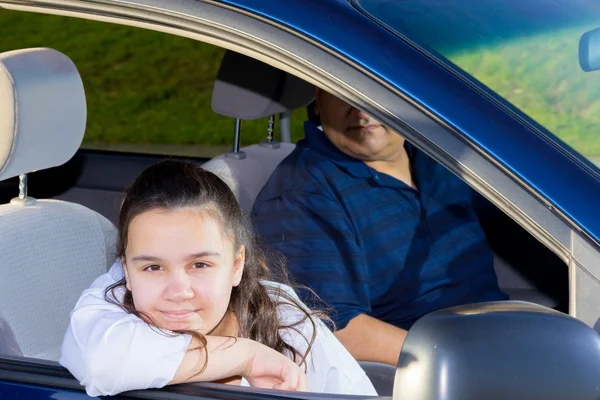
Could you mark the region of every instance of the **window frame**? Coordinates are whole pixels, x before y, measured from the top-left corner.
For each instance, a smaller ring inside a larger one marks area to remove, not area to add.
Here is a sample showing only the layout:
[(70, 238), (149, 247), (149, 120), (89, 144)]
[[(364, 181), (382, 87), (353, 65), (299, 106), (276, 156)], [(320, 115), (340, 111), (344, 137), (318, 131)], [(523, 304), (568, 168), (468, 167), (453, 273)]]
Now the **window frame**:
[(360, 0), (348, 0), (350, 4), (368, 18), (409, 44), (443, 68), (471, 87), (514, 118), (518, 119), (521, 123), (548, 142), (559, 149), (581, 167), (600, 180), (600, 166), (596, 166), (591, 160), (581, 154), (555, 134), (530, 117), (521, 110), (492, 89), (482, 83), (466, 71), (443, 55), (428, 47), (417, 42), (410, 37), (371, 15), (360, 3)]

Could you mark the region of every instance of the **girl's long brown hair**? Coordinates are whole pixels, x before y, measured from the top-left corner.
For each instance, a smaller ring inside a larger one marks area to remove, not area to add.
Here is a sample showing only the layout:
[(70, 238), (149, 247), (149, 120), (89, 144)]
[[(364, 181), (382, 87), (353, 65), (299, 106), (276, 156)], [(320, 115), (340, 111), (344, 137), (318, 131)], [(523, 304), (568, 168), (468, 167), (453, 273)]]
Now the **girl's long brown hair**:
[[(124, 260), (129, 226), (135, 216), (148, 211), (158, 209), (169, 211), (184, 209), (197, 210), (213, 218), (219, 223), (223, 233), (233, 242), (235, 250), (245, 246), (245, 260), (243, 276), (239, 285), (233, 288), (229, 309), (237, 318), (240, 337), (252, 339), (291, 357), (297, 364), (307, 366), (306, 360), (316, 336), (315, 317), (330, 322), (325, 312), (317, 310), (309, 311), (279, 286), (265, 285), (261, 281), (275, 281), (286, 284), (290, 284), (281, 261), (268, 263), (265, 253), (258, 244), (247, 217), (243, 214), (235, 197), (229, 187), (216, 175), (190, 162), (167, 160), (147, 168), (129, 187), (120, 210), (118, 226), (117, 255)], [(138, 312), (135, 308), (131, 292), (126, 289), (124, 278), (106, 289), (105, 300), (119, 305), (129, 313), (136, 315), (164, 333), (169, 334), (158, 328), (147, 315)], [(312, 325), (312, 336), (306, 339), (308, 348), (302, 353), (285, 342), (280, 335), (280, 329), (291, 329), (303, 335), (298, 327), (307, 319)], [(278, 307), (284, 305), (298, 310), (299, 319), (288, 325), (281, 325), (278, 315)], [(176, 331), (175, 334), (191, 334), (202, 345), (198, 348), (206, 352), (206, 338), (196, 331)], [(208, 353), (199, 373), (203, 372), (208, 362)], [(118, 300), (121, 296), (114, 291), (120, 291), (123, 301)], [(269, 257), (272, 261), (278, 258)]]

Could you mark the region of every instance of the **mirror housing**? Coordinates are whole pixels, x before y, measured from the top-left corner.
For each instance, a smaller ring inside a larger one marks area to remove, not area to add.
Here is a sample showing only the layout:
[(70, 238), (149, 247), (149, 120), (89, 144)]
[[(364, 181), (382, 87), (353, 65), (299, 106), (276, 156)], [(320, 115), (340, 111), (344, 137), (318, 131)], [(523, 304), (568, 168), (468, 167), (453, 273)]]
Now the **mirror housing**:
[(600, 69), (600, 28), (598, 28), (587, 32), (582, 35), (579, 42), (579, 64), (583, 71), (588, 72), (595, 71)]
[(576, 319), (548, 308), (531, 303), (514, 301), (484, 303), (453, 307), (428, 314), (417, 321), (409, 331), (401, 352), (395, 378), (393, 400), (399, 400), (528, 399), (560, 400), (569, 399), (600, 399), (600, 337), (593, 329)]

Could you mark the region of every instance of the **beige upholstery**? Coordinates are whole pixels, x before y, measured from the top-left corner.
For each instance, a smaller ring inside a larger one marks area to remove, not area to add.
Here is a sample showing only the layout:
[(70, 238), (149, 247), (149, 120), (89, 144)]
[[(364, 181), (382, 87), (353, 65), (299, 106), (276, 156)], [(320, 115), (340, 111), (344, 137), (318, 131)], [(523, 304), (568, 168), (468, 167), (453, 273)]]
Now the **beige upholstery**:
[(202, 165), (203, 168), (215, 173), (219, 176), (227, 183), (234, 193), (243, 211), (249, 214), (256, 198), (263, 187), (275, 169), (283, 159), (293, 151), (296, 145), (288, 143), (281, 143), (281, 147), (275, 149), (256, 145), (250, 146), (240, 149), (246, 153), (246, 158), (242, 159), (229, 158), (223, 155), (214, 158)]
[(53, 167), (64, 163), (72, 157), (80, 146), (85, 129), (86, 117), (85, 95), (81, 79), (74, 65), (68, 57), (52, 49), (38, 48), (12, 51), (0, 54), (0, 180), (36, 170)]
[[(68, 324), (69, 314), (81, 293), (96, 277), (105, 272), (114, 260), (115, 230), (111, 223), (99, 214), (80, 205), (56, 200), (38, 200), (35, 204), (26, 206), (24, 202), (0, 205), (0, 314), (3, 318), (4, 332), (12, 331), (21, 352), (26, 356), (54, 360), (59, 359), (62, 340)], [(86, 109), (81, 80), (74, 66), (66, 56), (50, 49), (33, 49), (0, 54), (0, 179), (43, 168), (48, 168), (65, 162), (74, 154), (82, 139), (85, 128)]]
[[(313, 100), (314, 94), (312, 85), (292, 75), (259, 61), (238, 53), (227, 51), (224, 56), (214, 86), (212, 97), (212, 107), (215, 112), (225, 116), (240, 119), (257, 119), (305, 106)], [(228, 184), (234, 193), (243, 211), (249, 214), (260, 191), (281, 161), (294, 150), (295, 145), (282, 142), (280, 148), (264, 147), (254, 145), (240, 149), (245, 153), (245, 158), (240, 159), (232, 158), (222, 155), (214, 158), (203, 165), (204, 168), (217, 174)]]
[(314, 91), (313, 86), (302, 79), (257, 60), (235, 52), (228, 50), (223, 57), (214, 86), (212, 97), (212, 107), (215, 112), (222, 115), (245, 120), (251, 120), (266, 117), (305, 106), (314, 99)]
[(69, 315), (82, 291), (90, 285), (94, 279), (105, 272), (114, 261), (115, 237), (114, 228), (110, 222), (98, 214), (80, 205), (55, 200), (38, 200), (34, 206), (10, 205), (0, 205), (0, 276), (0, 312), (11, 327), (22, 353), (26, 356), (52, 360), (58, 360), (63, 337), (68, 325)]

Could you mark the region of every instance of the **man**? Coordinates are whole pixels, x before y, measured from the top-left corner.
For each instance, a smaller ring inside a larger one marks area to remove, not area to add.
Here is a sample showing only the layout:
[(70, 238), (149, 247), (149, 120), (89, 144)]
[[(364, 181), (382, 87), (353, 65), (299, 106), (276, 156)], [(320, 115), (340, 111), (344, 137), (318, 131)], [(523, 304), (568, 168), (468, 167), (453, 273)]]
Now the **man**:
[(287, 266), (296, 282), (309, 286), (334, 310), (335, 334), (356, 359), (396, 365), (407, 330), (420, 317), (435, 310), (460, 304), (507, 299), (499, 289), (493, 267), (492, 255), (473, 209), (471, 189), (453, 174), (367, 114), (322, 90), (316, 89), (315, 113), (320, 117), (321, 127), (310, 121), (305, 124), (306, 137), (298, 143), (296, 149), (278, 167), (257, 198), (252, 214), (254, 224), (266, 245), (283, 253), (287, 260)]

